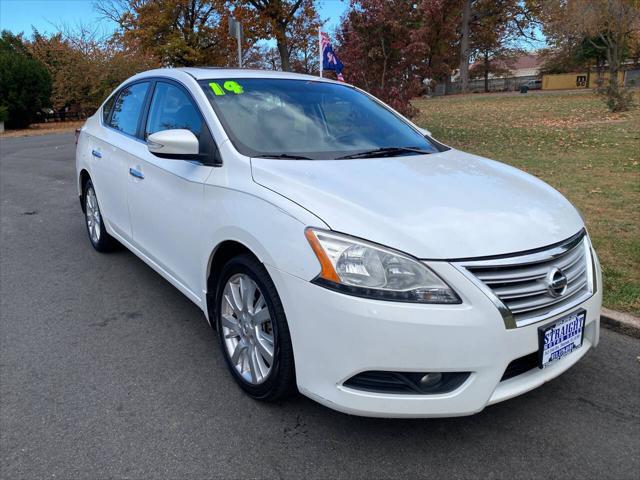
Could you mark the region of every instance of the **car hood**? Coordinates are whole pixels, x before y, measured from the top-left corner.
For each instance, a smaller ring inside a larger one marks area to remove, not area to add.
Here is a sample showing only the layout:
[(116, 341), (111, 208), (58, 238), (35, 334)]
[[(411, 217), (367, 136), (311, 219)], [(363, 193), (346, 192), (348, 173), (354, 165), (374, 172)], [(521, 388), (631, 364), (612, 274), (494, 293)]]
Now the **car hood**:
[(535, 177), (502, 163), (454, 150), (435, 154), (348, 160), (312, 160), (252, 159), (252, 171), (255, 182), (284, 196), (315, 214), (334, 230), (352, 235), (400, 250), (422, 259), (451, 259), (499, 255), (535, 249), (561, 241), (577, 233), (584, 226), (579, 213), (559, 192)]

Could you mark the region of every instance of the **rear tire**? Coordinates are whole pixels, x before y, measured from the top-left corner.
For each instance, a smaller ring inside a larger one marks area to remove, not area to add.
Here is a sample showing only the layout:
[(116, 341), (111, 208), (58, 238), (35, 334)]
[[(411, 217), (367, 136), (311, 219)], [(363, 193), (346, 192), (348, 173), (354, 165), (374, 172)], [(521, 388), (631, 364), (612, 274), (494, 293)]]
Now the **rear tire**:
[(119, 244), (106, 230), (98, 202), (96, 193), (92, 182), (89, 178), (84, 187), (83, 196), (83, 200), (85, 216), (85, 222), (89, 239), (93, 247), (98, 251), (103, 253), (114, 250)]
[(228, 368), (238, 385), (252, 398), (265, 401), (275, 401), (283, 399), (295, 392), (295, 371), (292, 345), (287, 322), (283, 307), (274, 284), (263, 265), (251, 254), (243, 254), (229, 260), (222, 270), (216, 293), (216, 323), (219, 341)]

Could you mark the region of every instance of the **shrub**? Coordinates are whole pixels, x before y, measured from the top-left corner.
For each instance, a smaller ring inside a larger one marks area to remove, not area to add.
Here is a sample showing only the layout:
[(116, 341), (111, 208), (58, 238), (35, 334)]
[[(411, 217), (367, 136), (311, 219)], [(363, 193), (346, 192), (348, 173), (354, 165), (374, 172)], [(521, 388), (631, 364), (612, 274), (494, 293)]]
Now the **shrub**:
[(27, 52), (20, 36), (16, 36), (7, 31), (3, 31), (0, 37), (0, 104), (6, 107), (8, 117), (6, 121), (7, 128), (25, 128), (35, 119), (37, 113), (44, 107), (49, 106), (49, 101), (52, 85), (51, 78), (45, 66), (30, 56)]

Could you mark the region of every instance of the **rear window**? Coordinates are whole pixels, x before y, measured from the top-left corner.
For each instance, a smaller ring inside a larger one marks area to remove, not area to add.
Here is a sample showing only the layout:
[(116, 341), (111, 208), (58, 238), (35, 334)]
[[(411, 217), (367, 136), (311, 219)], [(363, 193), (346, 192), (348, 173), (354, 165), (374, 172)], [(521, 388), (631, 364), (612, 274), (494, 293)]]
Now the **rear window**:
[(105, 124), (108, 123), (115, 101), (117, 95), (112, 95), (105, 103), (103, 107), (102, 112), (103, 121)]
[(147, 91), (149, 87), (149, 82), (142, 82), (123, 88), (114, 104), (113, 111), (109, 125), (113, 128), (129, 135), (135, 136), (137, 132), (142, 109)]

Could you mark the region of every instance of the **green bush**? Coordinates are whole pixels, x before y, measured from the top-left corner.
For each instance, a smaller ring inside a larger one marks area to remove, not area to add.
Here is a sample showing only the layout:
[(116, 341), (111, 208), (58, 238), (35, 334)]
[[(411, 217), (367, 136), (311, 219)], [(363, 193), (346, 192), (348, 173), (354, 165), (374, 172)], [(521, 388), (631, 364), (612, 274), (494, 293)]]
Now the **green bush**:
[(3, 31), (0, 37), (0, 105), (6, 106), (7, 113), (6, 128), (25, 128), (36, 118), (36, 114), (44, 107), (49, 106), (52, 84), (51, 77), (44, 65), (30, 56), (27, 52), (20, 36), (16, 36), (7, 31)]
[(6, 122), (8, 119), (8, 109), (6, 106), (2, 105), (1, 107), (0, 105), (0, 123), (2, 122)]

